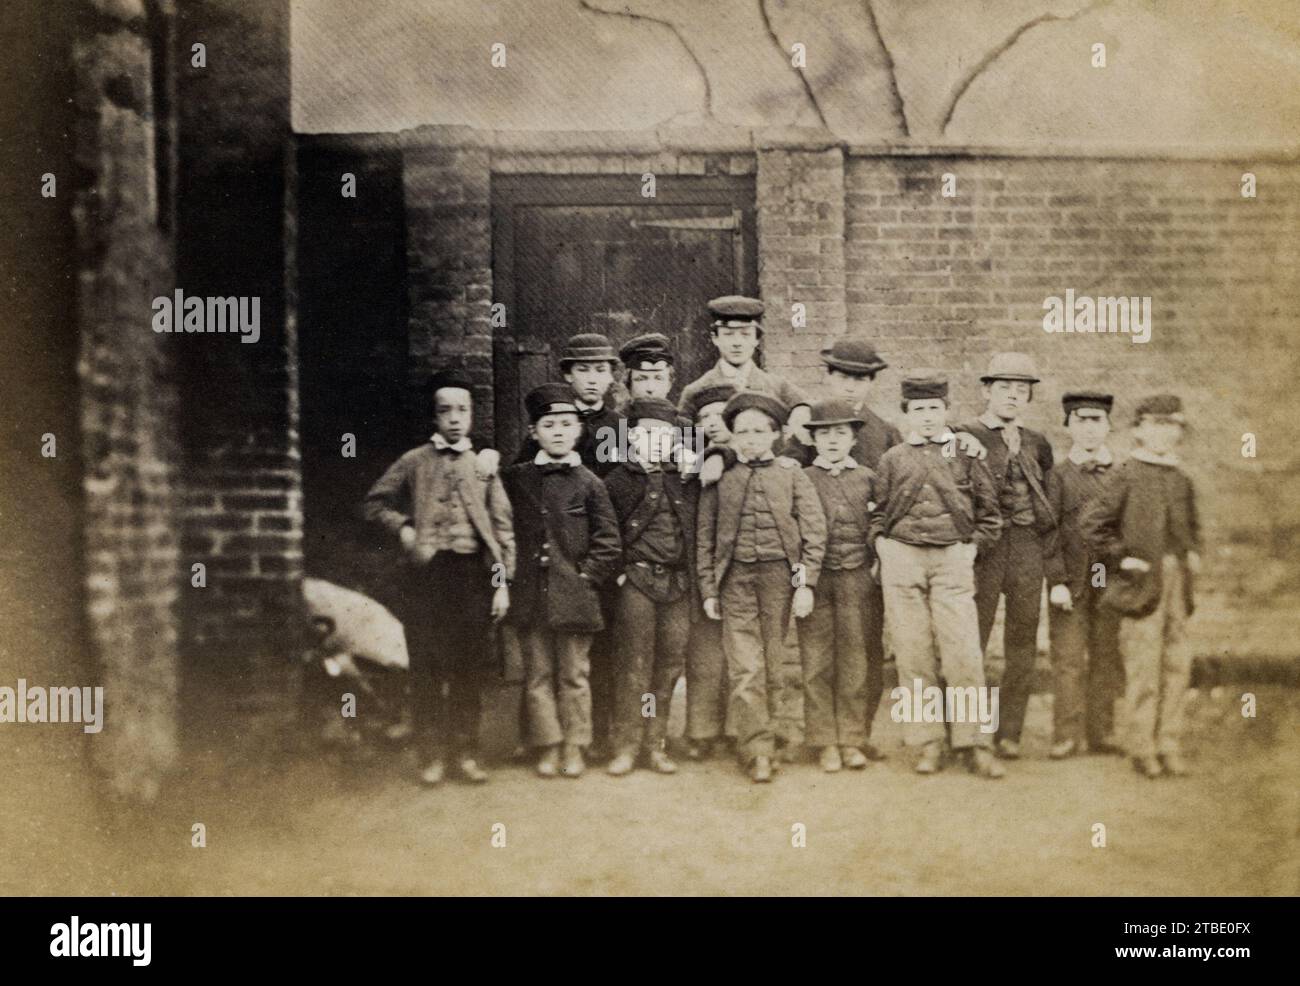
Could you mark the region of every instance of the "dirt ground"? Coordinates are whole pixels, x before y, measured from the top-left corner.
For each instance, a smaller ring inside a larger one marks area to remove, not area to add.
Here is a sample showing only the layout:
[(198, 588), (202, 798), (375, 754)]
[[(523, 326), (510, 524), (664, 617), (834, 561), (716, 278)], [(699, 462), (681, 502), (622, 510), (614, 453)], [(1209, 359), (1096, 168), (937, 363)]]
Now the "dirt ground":
[[(1198, 693), (1189, 715), (1187, 749), (1198, 772), (1188, 779), (1145, 781), (1118, 757), (1084, 757), (1060, 764), (1046, 760), (1051, 698), (1035, 695), (1027, 725), (1026, 754), (1000, 783), (977, 780), (954, 768), (932, 779), (913, 775), (885, 703), (877, 727), (891, 758), (860, 773), (822, 774), (811, 764), (788, 764), (769, 787), (752, 785), (729, 763), (687, 764), (675, 778), (642, 772), (617, 780), (595, 770), (580, 780), (541, 781), (523, 765), (498, 764), (487, 786), (420, 789), (404, 754), (384, 752), (362, 765), (323, 755), (254, 771), (195, 762), (146, 817), (112, 812), (88, 803), (80, 789), (49, 764), (27, 793), (58, 801), (58, 810), (42, 817), (19, 799), (5, 799), (0, 841), (12, 863), (2, 883), (7, 893), (172, 894), (496, 894), (1291, 895), (1300, 890), (1298, 766), (1300, 762), (1300, 691), (1271, 685), (1257, 690), (1258, 717), (1242, 718), (1239, 686)], [(207, 848), (190, 847), (193, 823), (205, 824)], [(792, 846), (795, 825), (805, 826), (806, 848)], [(1096, 823), (1105, 825), (1105, 848), (1092, 846)]]

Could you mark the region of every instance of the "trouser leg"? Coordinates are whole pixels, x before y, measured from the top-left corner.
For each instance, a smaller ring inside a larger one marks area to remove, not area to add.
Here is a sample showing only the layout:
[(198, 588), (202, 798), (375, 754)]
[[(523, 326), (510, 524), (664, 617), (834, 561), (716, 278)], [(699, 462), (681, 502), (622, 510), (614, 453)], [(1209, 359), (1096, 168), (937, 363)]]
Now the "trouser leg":
[[(877, 542), (880, 556), (883, 597), (891, 629), (891, 637), (898, 669), (899, 685), (911, 696), (919, 687), (921, 693), (938, 682), (938, 666), (931, 624), (928, 580), (924, 553), (930, 550), (883, 538)], [(943, 722), (924, 722), (910, 715), (903, 720), (904, 743), (914, 746), (945, 739)], [(907, 709), (915, 708), (915, 702), (908, 700)]]
[(1112, 741), (1116, 731), (1114, 719), (1116, 703), (1124, 693), (1124, 672), (1119, 646), (1119, 616), (1112, 608), (1100, 604), (1100, 593), (1090, 590), (1086, 595), (1089, 620), (1086, 716), (1085, 728), (1088, 744), (1093, 747)]
[(842, 746), (862, 747), (866, 742), (868, 717), (867, 704), (866, 597), (872, 586), (866, 565), (860, 568), (834, 573), (835, 619), (835, 645), (834, 692), (837, 741)]
[(991, 696), (987, 693), (978, 630), (978, 616), (974, 598), (975, 586), (969, 550), (965, 545), (953, 545), (930, 550), (930, 614), (940, 659), (941, 674), (952, 694), (960, 698), (963, 708), (960, 714), (953, 715), (958, 706), (945, 703), (945, 711), (954, 721), (949, 723), (953, 749), (990, 745), (993, 723), (980, 723), (978, 715), (981, 710), (991, 714), (994, 708)]
[(1183, 728), (1183, 713), (1190, 677), (1192, 657), (1186, 633), (1187, 614), (1183, 583), (1184, 577), (1181, 561), (1173, 556), (1166, 556), (1163, 561), (1165, 624), (1162, 641), (1159, 703), (1156, 736), (1157, 752), (1161, 754), (1178, 754)]
[(556, 667), (559, 677), (557, 702), (563, 741), (570, 745), (585, 747), (591, 745), (593, 733), (589, 673), (589, 653), (593, 635), (586, 633), (554, 632), (554, 645), (556, 656)]
[(868, 574), (869, 585), (865, 599), (864, 614), (864, 629), (866, 664), (865, 707), (865, 731), (869, 739), (883, 693), (883, 669), (885, 661), (884, 632), (884, 622), (885, 606), (883, 592), (879, 582), (870, 579)]
[(1010, 542), (1004, 581), (1005, 613), (1004, 636), (1005, 670), (1001, 684), (1001, 723), (998, 736), (1019, 742), (1030, 694), (1037, 651), (1037, 634), (1042, 603), (1043, 581), (1042, 545), (1039, 536), (1030, 527), (1013, 527), (1003, 534)]
[(1088, 596), (1084, 596), (1074, 602), (1074, 609), (1067, 612), (1053, 606), (1049, 613), (1049, 625), (1053, 674), (1053, 737), (1056, 742), (1071, 740), (1081, 743), (1084, 739), (1084, 683), (1087, 666), (1086, 648), (1091, 615), (1088, 608)]
[(530, 746), (543, 747), (559, 744), (565, 737), (561, 727), (556, 692), (556, 676), (553, 631), (544, 626), (521, 630), (520, 637), (525, 663), (525, 699), (528, 741)]
[(800, 622), (798, 637), (800, 645), (806, 744), (815, 747), (823, 747), (836, 744), (836, 710), (834, 690), (836, 611), (838, 603), (835, 592), (836, 572), (824, 571), (815, 595), (816, 601), (812, 612)]
[(700, 741), (717, 739), (724, 734), (728, 699), (727, 677), (721, 622), (705, 618), (691, 624), (686, 662), (687, 688), (687, 735), (690, 739)]
[(617, 620), (618, 634), (617, 638), (614, 692), (614, 708), (612, 737), (616, 752), (623, 753), (635, 752), (641, 746), (643, 733), (642, 696), (650, 687), (656, 648), (657, 621), (655, 603), (628, 581), (620, 589)]

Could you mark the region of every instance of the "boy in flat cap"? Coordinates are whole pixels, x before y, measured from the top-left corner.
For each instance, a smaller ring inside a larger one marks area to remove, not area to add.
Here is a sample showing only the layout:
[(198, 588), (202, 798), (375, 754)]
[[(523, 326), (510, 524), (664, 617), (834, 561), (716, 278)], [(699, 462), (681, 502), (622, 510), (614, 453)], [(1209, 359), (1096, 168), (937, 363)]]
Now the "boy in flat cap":
[(1057, 523), (1046, 493), (1046, 481), (1053, 464), (1052, 447), (1045, 436), (1021, 425), (1022, 413), (1033, 397), (1033, 385), (1040, 381), (1031, 358), (1021, 353), (1000, 353), (993, 356), (986, 373), (980, 378), (987, 408), (979, 418), (962, 426), (985, 445), (1002, 518), (1002, 537), (981, 550), (976, 560), (976, 602), (979, 614), (981, 646), (987, 648), (1000, 597), (1005, 597), (1004, 648), (1005, 664), (1000, 686), (1001, 718), (997, 740), (997, 754), (1011, 760), (1019, 756), (1019, 745), (1035, 661), (1044, 576), (1044, 560)]
[(533, 460), (503, 469), (502, 480), (515, 512), (519, 562), (510, 619), (518, 628), (526, 665), (525, 706), (530, 745), (540, 751), (537, 772), (544, 777), (578, 777), (584, 770), (583, 748), (592, 742), (589, 654), (592, 635), (605, 627), (598, 589), (615, 572), (621, 556), (618, 522), (604, 484), (584, 466), (574, 448), (583, 430), (571, 385), (546, 383), (528, 394), (525, 402), (531, 423), (530, 434), (539, 448)]
[(635, 337), (627, 342), (619, 351), (619, 357), (626, 370), (625, 384), (630, 401), (643, 398), (666, 399), (674, 383), (673, 356), (669, 339), (660, 333), (649, 333)]
[(785, 634), (792, 615), (799, 620), (811, 613), (826, 540), (825, 519), (815, 487), (793, 459), (777, 458), (772, 450), (786, 419), (786, 409), (774, 396), (742, 391), (729, 400), (722, 415), (731, 434), (736, 461), (716, 483), (701, 490), (697, 543), (698, 575), (707, 616), (721, 620), (729, 683), (728, 730), (736, 736), (741, 760), (754, 782), (770, 782), (776, 741), (774, 722), (779, 708), (783, 667), (787, 654)]
[(819, 454), (805, 471), (819, 497), (827, 523), (827, 542), (818, 587), (819, 602), (800, 627), (799, 640), (802, 660), (806, 743), (817, 750), (823, 771), (864, 768), (869, 761), (863, 751), (868, 735), (868, 601), (874, 586), (869, 574), (873, 552), (869, 549), (867, 523), (873, 500), (874, 471), (862, 465), (850, 454), (865, 423), (848, 401), (837, 399), (815, 404), (807, 426)]
[[(934, 374), (920, 374), (902, 381), (902, 405), (910, 431), (904, 443), (885, 452), (878, 465), (869, 533), (880, 562), (880, 573), (902, 689), (910, 690), (919, 678), (923, 692), (943, 681), (969, 700), (986, 688), (974, 595), (973, 567), (976, 551), (997, 541), (1001, 522), (993, 482), (984, 461), (959, 453), (955, 435), (946, 426), (948, 383)], [(965, 757), (969, 770), (983, 778), (999, 778), (1005, 773), (991, 752), (989, 736), (969, 716), (948, 723), (953, 749)], [(904, 723), (904, 742), (922, 749), (915, 770), (928, 775), (941, 769), (945, 723), (907, 718)]]
[(749, 391), (766, 394), (775, 398), (786, 408), (789, 428), (797, 430), (808, 417), (808, 402), (800, 390), (788, 382), (758, 367), (754, 359), (762, 339), (763, 330), (761, 320), (765, 308), (759, 299), (735, 295), (715, 298), (706, 303), (712, 319), (710, 328), (711, 340), (719, 352), (719, 361), (714, 367), (683, 388), (678, 408), (684, 409), (698, 390), (720, 384), (731, 384), (738, 391)]
[(436, 373), (430, 384), (435, 426), (430, 441), (404, 454), (378, 479), (365, 498), (364, 515), (396, 537), (406, 562), (408, 579), (401, 612), (408, 643), (417, 744), (423, 759), (422, 781), (433, 786), (442, 781), (449, 757), (465, 780), (478, 783), (488, 780), (477, 761), (481, 678), (492, 656), (491, 622), (504, 619), (510, 604), (508, 581), (515, 572), (515, 544), (511, 505), (500, 478), (479, 472), (469, 435), (473, 419), (472, 383), (458, 373)]
[(1078, 391), (1065, 393), (1062, 402), (1066, 425), (1073, 443), (1065, 462), (1057, 462), (1048, 476), (1047, 496), (1059, 524), (1045, 563), (1050, 605), (1049, 618), (1054, 683), (1052, 759), (1062, 759), (1086, 750), (1097, 753), (1118, 752), (1113, 735), (1113, 708), (1122, 691), (1123, 672), (1118, 643), (1119, 618), (1115, 611), (1100, 604), (1104, 579), (1097, 578), (1099, 559), (1089, 551), (1079, 524), (1085, 508), (1099, 498), (1115, 459), (1107, 445), (1113, 396), (1105, 393)]
[(1193, 577), (1199, 570), (1200, 531), (1193, 483), (1180, 467), (1177, 451), (1186, 424), (1181, 399), (1164, 393), (1144, 399), (1137, 407), (1134, 430), (1135, 448), (1127, 461), (1112, 470), (1100, 495), (1085, 510), (1080, 526), (1089, 548), (1107, 562), (1107, 583), (1102, 602), (1121, 613), (1120, 646), (1126, 677), (1125, 703), (1128, 715), (1127, 750), (1137, 771), (1148, 778), (1188, 772), (1179, 750), (1183, 723), (1183, 708), (1190, 675), (1191, 653), (1186, 640), (1186, 623), (1194, 608)]
[[(615, 755), (606, 772), (617, 777), (631, 772), (642, 756), (657, 773), (671, 774), (678, 770), (664, 747), (673, 689), (684, 668), (690, 625), (694, 559), (695, 483), (684, 482), (673, 459), (678, 416), (674, 405), (660, 398), (641, 398), (628, 405), (630, 456), (604, 478), (620, 524), (623, 542), (623, 572), (619, 579), (614, 671), (613, 744)], [(647, 695), (654, 701), (647, 709)]]

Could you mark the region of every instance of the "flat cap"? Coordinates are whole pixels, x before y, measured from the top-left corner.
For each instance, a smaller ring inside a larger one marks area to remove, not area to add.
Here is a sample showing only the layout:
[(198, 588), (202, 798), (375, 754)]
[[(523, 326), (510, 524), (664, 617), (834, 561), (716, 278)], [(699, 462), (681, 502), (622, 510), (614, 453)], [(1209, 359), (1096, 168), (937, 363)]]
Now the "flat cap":
[(943, 399), (948, 399), (948, 384), (947, 379), (936, 373), (928, 372), (919, 372), (904, 378), (901, 385), (902, 400)]
[(734, 385), (728, 384), (719, 384), (707, 387), (695, 392), (683, 406), (683, 413), (693, 421), (698, 416), (701, 409), (711, 404), (727, 402), (737, 391)]
[(983, 384), (998, 380), (1021, 381), (1031, 383), (1040, 382), (1034, 362), (1027, 354), (1016, 352), (1002, 352), (994, 355), (990, 360), (987, 371), (980, 379)]
[(595, 362), (604, 361), (615, 362), (617, 356), (608, 338), (600, 333), (582, 333), (570, 337), (559, 362), (562, 368), (571, 363), (578, 362)]
[(865, 423), (848, 401), (841, 399), (833, 399), (813, 404), (811, 408), (811, 417), (805, 424), (806, 428), (811, 429), (841, 424), (848, 424), (860, 429)]
[(844, 373), (857, 376), (873, 376), (888, 365), (879, 355), (872, 344), (863, 337), (843, 337), (838, 339), (828, 348), (821, 350), (820, 356), (825, 365)]
[(1085, 409), (1094, 409), (1104, 411), (1108, 416), (1112, 409), (1114, 400), (1113, 395), (1105, 393), (1092, 391), (1071, 391), (1065, 393), (1062, 398), (1062, 405), (1065, 419), (1064, 423), (1068, 425), (1070, 414), (1076, 410)]
[(619, 351), (619, 358), (628, 369), (657, 369), (661, 363), (670, 366), (674, 363), (670, 341), (665, 335), (658, 333), (650, 333), (637, 336), (627, 342)]
[(530, 421), (534, 423), (547, 414), (569, 413), (578, 414), (578, 409), (575, 403), (572, 389), (567, 383), (545, 383), (531, 390), (525, 398), (525, 405)]
[(1181, 398), (1172, 394), (1159, 394), (1146, 397), (1137, 405), (1134, 419), (1136, 425), (1145, 417), (1163, 418), (1182, 425), (1186, 424)]
[(778, 429), (786, 423), (788, 411), (784, 404), (776, 398), (769, 395), (752, 391), (742, 391), (733, 395), (727, 402), (721, 414), (728, 430), (733, 430), (734, 419), (745, 410), (760, 410), (773, 419)]
[(630, 402), (625, 409), (625, 415), (632, 424), (642, 419), (649, 419), (673, 423), (677, 423), (678, 413), (674, 405), (668, 401), (658, 398), (640, 398)]
[(765, 307), (762, 301), (758, 299), (739, 295), (730, 295), (714, 298), (707, 302), (707, 308), (712, 316), (714, 326), (743, 326), (757, 323), (764, 313)]

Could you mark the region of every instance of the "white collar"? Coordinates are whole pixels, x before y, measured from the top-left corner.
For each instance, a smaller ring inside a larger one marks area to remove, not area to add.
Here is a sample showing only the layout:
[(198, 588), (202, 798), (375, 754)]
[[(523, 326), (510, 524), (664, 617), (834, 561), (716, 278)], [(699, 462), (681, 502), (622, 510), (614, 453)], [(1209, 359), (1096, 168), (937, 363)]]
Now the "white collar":
[(450, 443), (439, 433), (435, 432), (430, 439), (435, 448), (439, 450), (451, 450), (460, 453), (472, 450), (472, 443), (468, 437), (463, 437), (455, 443)]
[(854, 469), (859, 467), (859, 463), (851, 456), (847, 456), (836, 462), (831, 462), (819, 454), (814, 460), (812, 464), (831, 473), (833, 475), (837, 475), (842, 471)]
[(775, 455), (770, 449), (756, 459), (752, 459), (746, 458), (738, 449), (736, 455), (739, 462), (746, 464), (752, 461), (758, 461), (762, 462), (774, 460)]
[(536, 454), (533, 460), (534, 464), (540, 466), (555, 464), (565, 464), (574, 467), (580, 466), (582, 464), (580, 455), (575, 451), (571, 451), (564, 456), (558, 459), (553, 458), (543, 450), (539, 450)]
[(1113, 464), (1113, 455), (1108, 446), (1102, 445), (1094, 452), (1090, 453), (1074, 445), (1068, 454), (1069, 461), (1077, 465), (1082, 465), (1087, 462), (1095, 461), (1101, 465), (1108, 466)]
[[(956, 436), (951, 430), (945, 429), (943, 432), (929, 439), (929, 441), (935, 444), (945, 444), (950, 441), (954, 441)], [(921, 446), (926, 444), (926, 439), (917, 432), (913, 430), (907, 437), (907, 443), (916, 446)]]
[(1179, 466), (1178, 456), (1174, 453), (1169, 453), (1165, 455), (1158, 455), (1140, 446), (1136, 446), (1130, 454), (1131, 458), (1151, 464), (1165, 466)]
[(574, 403), (580, 412), (584, 412), (595, 413), (603, 409), (604, 405), (604, 399), (599, 400), (593, 404), (589, 404), (574, 396)]

